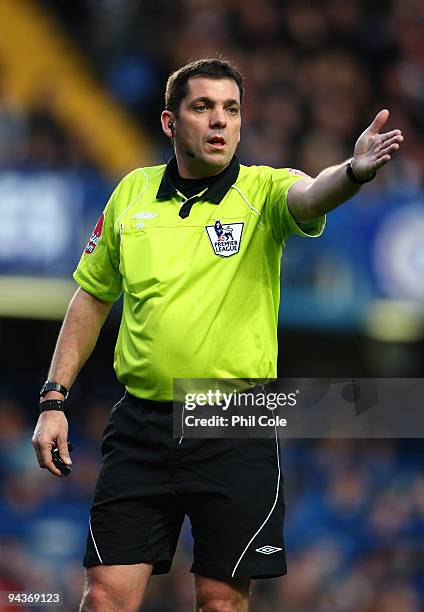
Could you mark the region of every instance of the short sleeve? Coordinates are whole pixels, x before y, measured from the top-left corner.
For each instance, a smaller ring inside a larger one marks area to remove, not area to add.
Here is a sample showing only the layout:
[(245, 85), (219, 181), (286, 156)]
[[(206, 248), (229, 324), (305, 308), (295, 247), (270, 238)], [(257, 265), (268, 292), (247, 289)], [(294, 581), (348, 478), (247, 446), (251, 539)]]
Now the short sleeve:
[(318, 237), (323, 233), (326, 220), (325, 214), (306, 223), (298, 224), (295, 220), (290, 211), (287, 204), (287, 195), (292, 185), (298, 181), (307, 178), (307, 175), (299, 171), (285, 168), (286, 169), (274, 169), (271, 174), (269, 187), (265, 206), (267, 219), (270, 224), (275, 240), (282, 244), (288, 236), (292, 234), (296, 234), (306, 237)]
[(115, 230), (115, 210), (120, 191), (121, 183), (113, 193), (99, 219), (91, 235), (75, 271), (73, 277), (80, 286), (89, 293), (102, 300), (113, 302), (119, 298), (122, 292), (122, 280), (119, 268), (119, 229)]

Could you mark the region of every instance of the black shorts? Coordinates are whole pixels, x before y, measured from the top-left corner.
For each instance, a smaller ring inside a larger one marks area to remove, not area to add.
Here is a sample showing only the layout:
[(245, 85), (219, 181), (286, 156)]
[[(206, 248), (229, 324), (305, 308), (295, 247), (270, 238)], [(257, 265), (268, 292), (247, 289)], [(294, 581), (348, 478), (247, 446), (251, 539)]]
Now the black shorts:
[(104, 434), (101, 466), (91, 509), (84, 566), (147, 563), (154, 563), (153, 574), (167, 573), (170, 569), (184, 517), (189, 515), (194, 542), (192, 573), (219, 579), (235, 577), (268, 578), (286, 574), (283, 532), (284, 508), (282, 476), (280, 466), (278, 439), (174, 439), (172, 428), (172, 404), (141, 400), (127, 394), (111, 411)]

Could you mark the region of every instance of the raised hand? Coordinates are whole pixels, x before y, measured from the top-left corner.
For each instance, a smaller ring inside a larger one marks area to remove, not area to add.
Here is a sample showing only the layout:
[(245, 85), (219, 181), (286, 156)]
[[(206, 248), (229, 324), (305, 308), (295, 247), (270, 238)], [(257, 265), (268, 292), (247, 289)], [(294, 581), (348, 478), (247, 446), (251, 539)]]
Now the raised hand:
[(397, 129), (384, 133), (379, 133), (389, 118), (389, 111), (385, 109), (379, 112), (371, 124), (361, 135), (356, 142), (352, 162), (352, 169), (355, 177), (361, 180), (365, 180), (374, 174), (378, 169), (391, 160), (392, 154), (399, 149), (400, 145), (403, 141), (403, 137), (401, 131)]

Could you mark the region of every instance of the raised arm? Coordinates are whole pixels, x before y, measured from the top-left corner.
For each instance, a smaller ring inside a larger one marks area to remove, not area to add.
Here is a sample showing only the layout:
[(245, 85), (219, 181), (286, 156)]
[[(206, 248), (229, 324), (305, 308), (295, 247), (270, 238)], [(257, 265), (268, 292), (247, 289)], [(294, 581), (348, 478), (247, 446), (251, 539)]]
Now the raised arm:
[[(62, 385), (69, 390), (79, 372), (92, 352), (96, 344), (100, 330), (110, 311), (112, 303), (99, 300), (79, 287), (70, 303), (57, 342), (49, 372), (48, 379)], [(40, 467), (49, 469), (54, 475), (61, 476), (60, 471), (53, 465), (51, 451), (54, 446), (58, 446), (60, 456), (65, 463), (71, 463), (67, 447), (68, 423), (64, 412), (59, 410), (48, 410), (40, 414), (33, 436), (32, 441)], [(55, 391), (49, 391), (41, 401), (56, 399), (63, 400), (63, 395)]]
[(347, 171), (348, 160), (338, 165), (330, 167), (324, 170), (314, 179), (310, 178), (299, 181), (290, 188), (287, 197), (288, 206), (292, 215), (298, 223), (305, 223), (330, 211), (349, 199), (359, 191), (361, 184), (369, 181), (381, 167), (391, 160), (392, 155), (404, 140), (400, 130), (396, 129), (385, 133), (380, 133), (389, 116), (389, 111), (385, 109), (379, 112), (369, 127), (361, 134), (355, 145), (353, 158), (351, 160), (351, 177), (349, 178)]

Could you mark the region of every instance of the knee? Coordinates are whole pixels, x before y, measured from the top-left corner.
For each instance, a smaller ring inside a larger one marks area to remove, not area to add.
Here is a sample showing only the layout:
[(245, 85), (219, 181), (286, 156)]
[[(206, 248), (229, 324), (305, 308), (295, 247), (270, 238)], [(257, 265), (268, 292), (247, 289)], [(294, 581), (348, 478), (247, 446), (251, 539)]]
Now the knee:
[(80, 609), (80, 612), (96, 612), (102, 610), (106, 610), (110, 607), (111, 601), (110, 593), (103, 585), (97, 584), (89, 584), (84, 591), (83, 597)]
[(203, 602), (205, 603), (198, 602), (196, 610), (199, 612), (235, 612), (238, 608), (234, 606), (231, 602), (226, 599), (212, 599), (208, 601)]
[(242, 612), (246, 609), (241, 601), (237, 598), (232, 597), (230, 598), (224, 598), (217, 596), (213, 597), (203, 598), (198, 598), (196, 604), (196, 612)]
[(195, 577), (195, 590), (196, 612), (247, 612), (250, 587), (250, 580), (246, 579), (237, 581), (231, 580), (219, 580), (198, 576)]
[(120, 612), (133, 612), (138, 609), (140, 602), (129, 596), (125, 589), (118, 589), (110, 585), (107, 586), (101, 583), (90, 583), (85, 589), (80, 609), (80, 612), (103, 612), (111, 610), (120, 610)]

